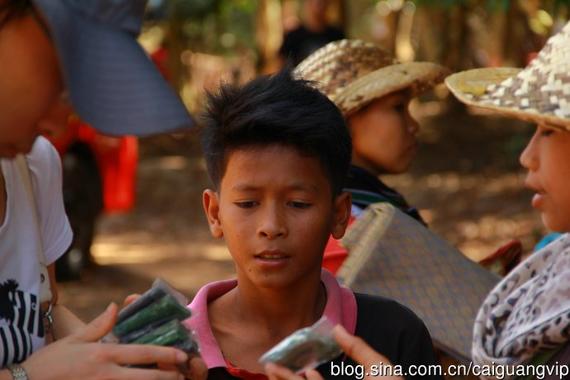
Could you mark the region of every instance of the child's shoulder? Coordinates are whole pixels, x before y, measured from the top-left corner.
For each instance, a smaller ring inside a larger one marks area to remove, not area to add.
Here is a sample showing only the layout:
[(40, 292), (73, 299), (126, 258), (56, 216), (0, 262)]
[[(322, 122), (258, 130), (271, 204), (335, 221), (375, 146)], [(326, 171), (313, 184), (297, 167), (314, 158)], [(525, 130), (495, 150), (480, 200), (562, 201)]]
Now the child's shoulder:
[(415, 313), (405, 306), (393, 300), (382, 297), (355, 293), (357, 308), (357, 322), (355, 334), (368, 343), (373, 349), (387, 357), (393, 364), (402, 366), (406, 368), (411, 365), (431, 365), (436, 363), (432, 340), (424, 323)]
[(427, 332), (424, 322), (410, 309), (394, 300), (379, 296), (355, 293), (357, 308), (357, 321), (356, 332), (359, 336), (387, 340), (398, 340), (402, 338), (406, 339), (425, 336)]

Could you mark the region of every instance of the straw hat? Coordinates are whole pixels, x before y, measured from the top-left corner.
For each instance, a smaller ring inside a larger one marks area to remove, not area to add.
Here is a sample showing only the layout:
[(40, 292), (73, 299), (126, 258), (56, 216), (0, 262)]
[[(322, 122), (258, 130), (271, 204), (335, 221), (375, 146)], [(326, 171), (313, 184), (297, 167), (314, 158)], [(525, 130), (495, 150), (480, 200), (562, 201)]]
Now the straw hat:
[(399, 63), (385, 50), (373, 44), (360, 40), (344, 40), (330, 43), (316, 51), (299, 64), (294, 72), (298, 77), (315, 82), (316, 87), (331, 99), (341, 110), (346, 117), (376, 99), (386, 95), (403, 89), (410, 88), (413, 94), (417, 94), (441, 82), (449, 73), (447, 69), (437, 64), (426, 62), (419, 62)]
[(449, 88), (459, 100), (469, 105), (487, 109), (503, 114), (564, 130), (570, 131), (570, 22), (560, 32), (549, 39), (545, 46), (534, 60), (525, 69), (499, 68), (477, 69), (458, 73), (446, 78), (445, 82)]

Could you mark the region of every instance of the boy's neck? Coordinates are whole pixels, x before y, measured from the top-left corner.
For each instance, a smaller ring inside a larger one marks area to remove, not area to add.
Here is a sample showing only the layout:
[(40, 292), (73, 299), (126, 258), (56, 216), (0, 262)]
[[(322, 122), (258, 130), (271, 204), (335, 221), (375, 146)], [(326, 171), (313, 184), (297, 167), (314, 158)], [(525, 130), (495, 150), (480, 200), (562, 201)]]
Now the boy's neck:
[(326, 304), (326, 290), (321, 282), (319, 277), (296, 284), (289, 289), (268, 289), (260, 288), (238, 277), (238, 286), (228, 293), (225, 302), (227, 308), (232, 310), (237, 324), (255, 326), (257, 331), (261, 334), (266, 334), (266, 339), (281, 339), (300, 328), (309, 326), (318, 320), (323, 314)]
[(326, 291), (319, 278), (317, 282), (313, 280), (311, 286), (298, 285), (286, 291), (271, 289), (260, 289), (249, 283), (243, 282), (236, 288), (235, 301), (236, 310), (244, 320), (250, 321), (263, 328), (269, 333), (276, 336), (288, 335), (298, 329), (312, 324), (320, 318), (325, 308), (326, 302)]
[(319, 319), (324, 311), (326, 303), (326, 290), (320, 281), (320, 277), (316, 277), (310, 281), (298, 281), (292, 289), (283, 290), (260, 288), (246, 281), (240, 281), (238, 275), (238, 286), (211, 303), (208, 308), (210, 325), (225, 359), (237, 367), (255, 373), (263, 373), (263, 367), (258, 361), (260, 356), (296, 330), (311, 325)]
[(385, 174), (380, 169), (376, 167), (366, 160), (361, 158), (358, 156), (353, 154), (351, 164), (365, 170), (366, 171), (372, 175), (376, 177), (377, 177), (382, 174)]

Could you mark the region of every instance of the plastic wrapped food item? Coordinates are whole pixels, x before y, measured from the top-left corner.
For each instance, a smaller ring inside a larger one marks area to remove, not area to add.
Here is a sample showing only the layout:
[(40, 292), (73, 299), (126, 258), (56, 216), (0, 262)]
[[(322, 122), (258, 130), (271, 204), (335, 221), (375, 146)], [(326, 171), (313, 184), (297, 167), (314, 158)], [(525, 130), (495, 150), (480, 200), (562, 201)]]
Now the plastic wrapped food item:
[(117, 324), (119, 324), (130, 317), (137, 312), (160, 299), (166, 295), (169, 295), (176, 299), (180, 305), (184, 306), (188, 304), (188, 300), (183, 294), (171, 287), (168, 283), (161, 279), (156, 279), (153, 283), (151, 288), (135, 301), (121, 310), (118, 315)]
[(283, 366), (297, 373), (305, 372), (306, 370), (314, 368), (321, 364), (334, 359), (342, 353), (341, 349), (334, 339), (332, 333), (333, 326), (327, 318), (323, 317), (312, 326), (298, 330), (286, 338), (263, 355), (259, 360), (261, 364), (274, 363)]
[(117, 323), (113, 329), (113, 333), (117, 336), (123, 336), (153, 323), (170, 319), (185, 320), (191, 316), (191, 312), (185, 305), (181, 305), (174, 297), (167, 293), (166, 295), (138, 310), (127, 318)]
[(191, 311), (186, 307), (187, 298), (160, 279), (156, 279), (151, 288), (119, 313), (117, 322), (110, 334), (103, 338), (103, 342), (114, 342), (140, 344), (146, 344), (177, 347), (190, 355), (199, 355), (199, 350), (194, 334), (180, 322), (191, 316)]
[(164, 346), (170, 346), (185, 340), (188, 334), (188, 330), (177, 320), (172, 320), (158, 327), (135, 340), (131, 343), (138, 344), (148, 344)]
[(132, 342), (134, 344), (147, 344), (163, 346), (170, 346), (178, 348), (190, 354), (198, 354), (198, 346), (192, 332), (187, 329), (183, 324), (176, 320), (171, 320), (141, 336)]

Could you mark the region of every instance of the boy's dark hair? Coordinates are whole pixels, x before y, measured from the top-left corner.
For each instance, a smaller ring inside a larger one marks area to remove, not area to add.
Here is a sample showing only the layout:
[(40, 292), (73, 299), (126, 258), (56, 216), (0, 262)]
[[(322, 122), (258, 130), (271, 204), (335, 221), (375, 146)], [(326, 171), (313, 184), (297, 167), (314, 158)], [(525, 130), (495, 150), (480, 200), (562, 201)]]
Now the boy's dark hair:
[(0, 28), (2, 28), (9, 20), (26, 15), (29, 12), (33, 9), (33, 6), (31, 0), (8, 0), (0, 4)]
[(202, 145), (209, 175), (215, 187), (218, 188), (225, 171), (227, 156), (231, 151), (242, 148), (273, 145), (282, 145), (292, 147), (302, 153), (318, 158), (328, 177), (334, 196), (338, 195), (342, 190), (351, 160), (351, 140), (343, 116), (336, 106), (324, 95), (310, 85), (307, 81), (293, 78), (290, 69), (285, 69), (272, 76), (261, 76), (242, 86), (222, 85), (217, 94), (208, 93), (208, 106), (204, 118), (205, 124), (202, 134)]

